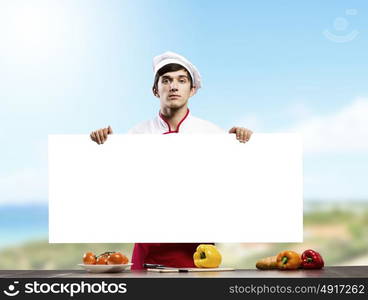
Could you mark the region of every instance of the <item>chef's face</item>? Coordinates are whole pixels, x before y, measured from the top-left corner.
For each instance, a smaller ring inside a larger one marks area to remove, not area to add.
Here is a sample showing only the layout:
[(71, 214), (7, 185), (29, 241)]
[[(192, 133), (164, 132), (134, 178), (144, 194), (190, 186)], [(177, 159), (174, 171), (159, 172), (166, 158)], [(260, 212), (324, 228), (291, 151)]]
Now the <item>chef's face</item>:
[(160, 99), (161, 107), (176, 109), (180, 108), (187, 105), (188, 99), (193, 95), (195, 90), (193, 86), (191, 89), (190, 75), (184, 70), (177, 70), (179, 71), (168, 72), (160, 76), (158, 81), (156, 94), (154, 95)]

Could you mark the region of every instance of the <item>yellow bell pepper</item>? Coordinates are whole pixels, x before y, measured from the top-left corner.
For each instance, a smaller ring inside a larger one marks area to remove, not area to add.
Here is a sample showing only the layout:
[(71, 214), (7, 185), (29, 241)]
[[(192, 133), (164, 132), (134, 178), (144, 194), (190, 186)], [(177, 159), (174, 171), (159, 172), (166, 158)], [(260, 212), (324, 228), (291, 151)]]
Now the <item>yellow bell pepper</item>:
[(218, 267), (221, 263), (222, 259), (221, 253), (219, 251), (216, 247), (216, 246), (208, 244), (202, 244), (197, 247), (196, 251), (193, 256), (195, 266), (199, 268), (214, 268)]
[(284, 270), (291, 270), (298, 269), (300, 266), (302, 262), (301, 258), (299, 254), (293, 251), (286, 250), (279, 253), (277, 257), (277, 265), (279, 269)]

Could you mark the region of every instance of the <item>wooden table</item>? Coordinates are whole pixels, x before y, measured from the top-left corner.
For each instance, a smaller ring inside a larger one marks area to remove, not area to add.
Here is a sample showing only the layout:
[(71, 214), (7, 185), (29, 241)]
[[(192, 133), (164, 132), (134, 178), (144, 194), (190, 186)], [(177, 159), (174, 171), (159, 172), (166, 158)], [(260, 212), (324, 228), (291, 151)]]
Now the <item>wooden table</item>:
[(126, 271), (119, 273), (88, 273), (83, 270), (0, 270), (0, 278), (181, 278), (185, 277), (190, 278), (350, 278), (355, 277), (364, 278), (368, 278), (368, 266), (333, 266), (331, 267), (326, 267), (321, 270), (308, 270), (286, 271), (272, 270), (264, 271), (253, 269), (239, 269), (234, 271), (214, 272), (200, 272), (178, 273), (161, 273), (141, 271)]

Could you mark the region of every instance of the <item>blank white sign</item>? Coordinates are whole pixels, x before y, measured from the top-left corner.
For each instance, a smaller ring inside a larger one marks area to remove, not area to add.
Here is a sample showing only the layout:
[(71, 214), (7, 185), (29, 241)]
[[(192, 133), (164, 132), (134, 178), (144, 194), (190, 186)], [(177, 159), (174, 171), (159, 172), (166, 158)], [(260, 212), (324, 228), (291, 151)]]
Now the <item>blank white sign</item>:
[(130, 135), (110, 135), (105, 144), (99, 145), (91, 141), (88, 135), (49, 135), (49, 242), (54, 243), (200, 242), (303, 242), (302, 144), (300, 136), (293, 134), (254, 134), (247, 144), (237, 142), (234, 134), (186, 135), (152, 135), (148, 134)]

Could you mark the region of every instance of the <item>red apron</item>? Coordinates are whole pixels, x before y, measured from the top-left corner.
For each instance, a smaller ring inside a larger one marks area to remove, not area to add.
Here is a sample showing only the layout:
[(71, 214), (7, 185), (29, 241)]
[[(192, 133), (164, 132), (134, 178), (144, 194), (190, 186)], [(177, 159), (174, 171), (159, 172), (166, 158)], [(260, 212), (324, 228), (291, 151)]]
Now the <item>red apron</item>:
[(132, 262), (133, 264), (131, 268), (133, 270), (139, 270), (143, 269), (143, 263), (157, 264), (161, 264), (170, 267), (195, 267), (193, 260), (193, 254), (194, 254), (199, 243), (135, 243), (132, 258)]

